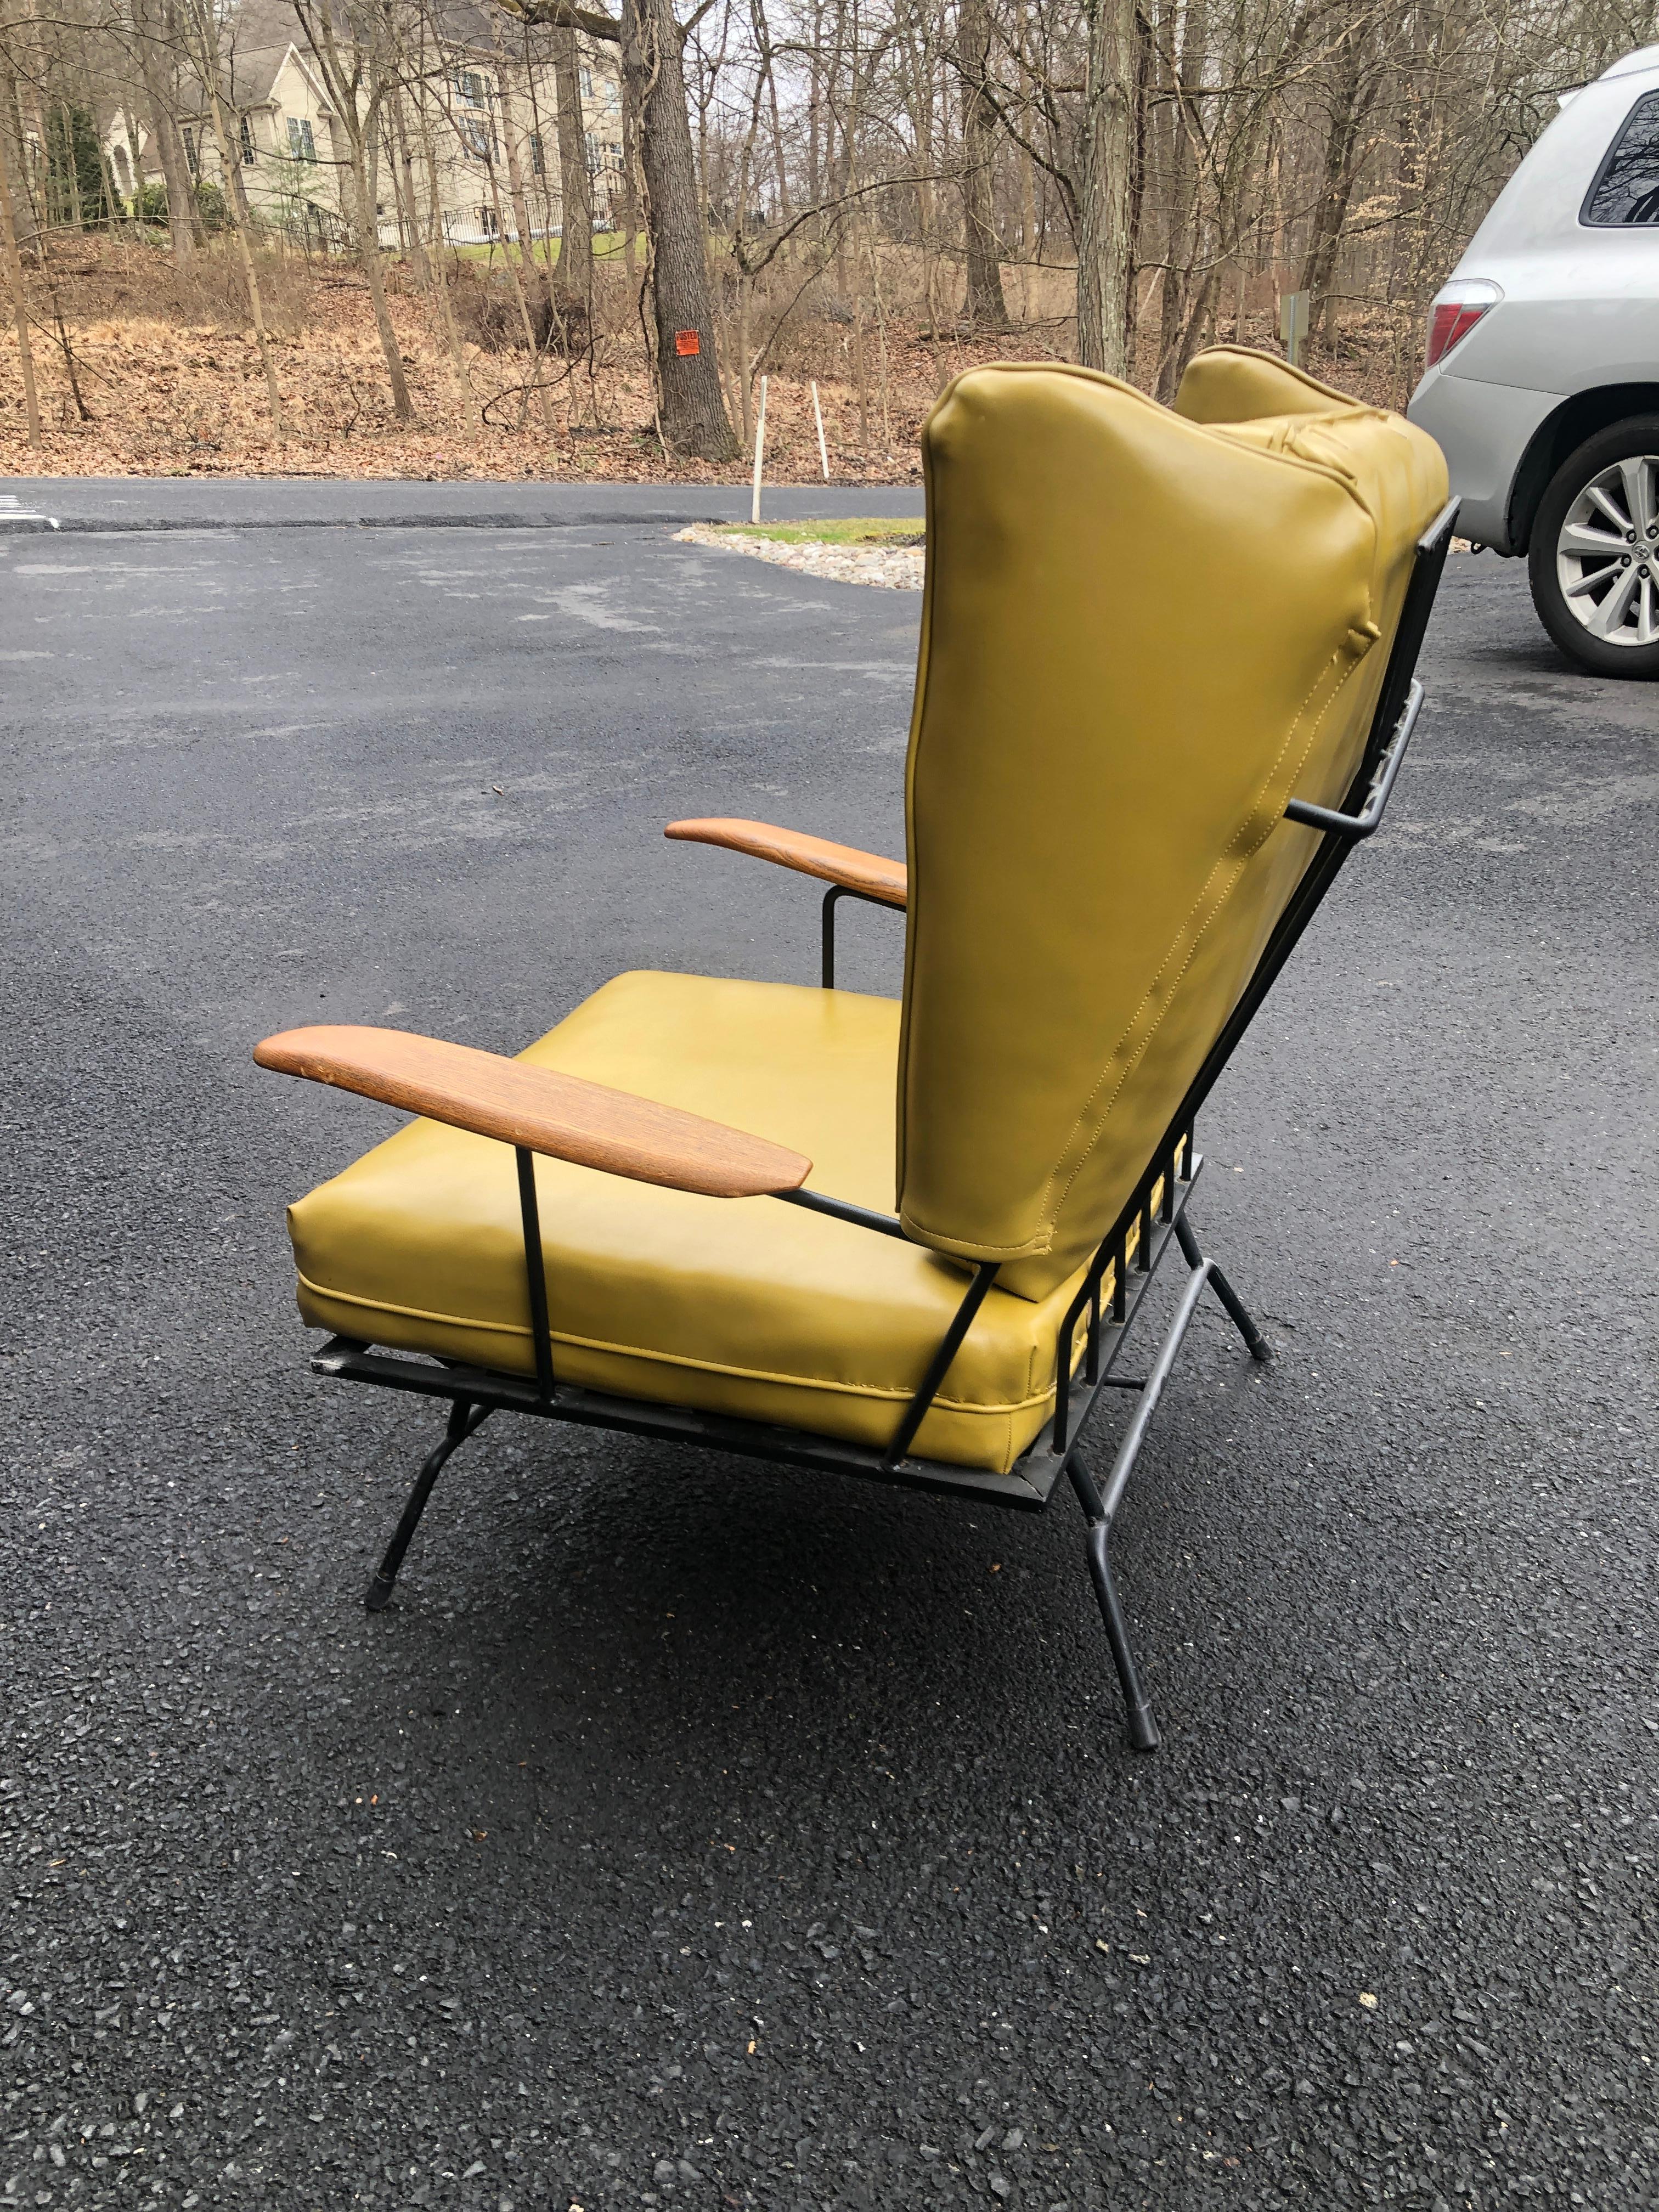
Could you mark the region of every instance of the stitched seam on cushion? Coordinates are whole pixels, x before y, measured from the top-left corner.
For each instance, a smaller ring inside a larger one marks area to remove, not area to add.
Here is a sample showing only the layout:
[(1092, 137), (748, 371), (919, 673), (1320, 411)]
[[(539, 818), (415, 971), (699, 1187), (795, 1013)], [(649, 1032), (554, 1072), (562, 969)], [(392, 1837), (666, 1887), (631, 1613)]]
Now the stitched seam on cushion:
[(1006, 1245), (996, 1245), (981, 1240), (975, 1241), (946, 1237), (943, 1233), (933, 1231), (918, 1217), (906, 1211), (901, 1213), (902, 1223), (908, 1227), (914, 1224), (921, 1237), (938, 1238), (938, 1248), (950, 1252), (952, 1255), (970, 1258), (981, 1253), (1012, 1254), (1018, 1256), (1036, 1255), (1048, 1248), (1035, 1245), (1029, 1240)]
[[(945, 1237), (942, 1233), (931, 1231), (909, 1212), (902, 1212), (900, 1218), (907, 1231), (914, 1228), (919, 1237), (933, 1239), (929, 1248), (952, 1256), (972, 1260), (988, 1252), (1010, 1254), (1017, 1257), (1044, 1255), (1052, 1247), (1052, 1233), (1048, 1242), (1039, 1244), (1029, 1239), (1017, 1245), (1000, 1246)], [(1129, 1235), (1133, 1240), (1139, 1234), (1132, 1226)], [(1136, 1249), (1133, 1242), (1129, 1249)]]
[[(606, 1355), (637, 1358), (686, 1368), (690, 1370), (782, 1387), (796, 1386), (896, 1402), (908, 1401), (915, 1394), (915, 1384), (863, 1385), (833, 1377), (746, 1370), (647, 1347), (620, 1345), (551, 1329), (552, 1341)], [(474, 1332), (531, 1339), (529, 1327), (507, 1322), (487, 1322), (409, 1308), (321, 1286), (301, 1273), (297, 1279), (304, 1288), (318, 1297), (420, 1322)], [(975, 1401), (939, 1395), (933, 1403), (975, 1417), (1017, 1415), (1052, 1399), (1052, 1386), (1046, 1392), (1018, 1401)]]
[[(1164, 981), (1171, 959), (1196, 916), (1209, 902), (1211, 913), (1199, 928), (1170, 985), (1171, 996), (1248, 862), (1282, 818), (1282, 811), (1242, 850), (1218, 891), (1213, 887), (1225, 864), (1218, 861), (1181, 925), (1134, 1012), (1109, 1052), (1094, 1086), (1075, 1119), (1044, 1185), (1044, 1205), (1052, 1193), (1060, 1163), (1093, 1110), (1115, 1057), (1121, 1051)], [(1248, 830), (1250, 820), (1284, 763), (1304, 715), (1340, 658), (1340, 647), (1322, 666), (1287, 727), (1281, 746), (1229, 842), (1233, 845)], [(1170, 1010), (1170, 998), (1121, 1073), (1100, 1115), (1102, 1127)], [(1056, 1222), (1076, 1180), (1099, 1140), (1103, 1128), (1097, 1127), (1048, 1214), (1047, 1225), (1051, 1243)], [(1303, 752), (1304, 761), (1323, 717), (1322, 713), (1309, 728)]]

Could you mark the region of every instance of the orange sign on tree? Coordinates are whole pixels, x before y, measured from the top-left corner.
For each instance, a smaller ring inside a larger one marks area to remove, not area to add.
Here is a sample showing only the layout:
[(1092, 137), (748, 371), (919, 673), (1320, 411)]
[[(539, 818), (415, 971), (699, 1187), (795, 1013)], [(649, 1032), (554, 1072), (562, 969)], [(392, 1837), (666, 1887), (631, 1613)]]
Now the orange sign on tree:
[(681, 357), (700, 356), (700, 334), (694, 329), (677, 331), (675, 335), (676, 353)]

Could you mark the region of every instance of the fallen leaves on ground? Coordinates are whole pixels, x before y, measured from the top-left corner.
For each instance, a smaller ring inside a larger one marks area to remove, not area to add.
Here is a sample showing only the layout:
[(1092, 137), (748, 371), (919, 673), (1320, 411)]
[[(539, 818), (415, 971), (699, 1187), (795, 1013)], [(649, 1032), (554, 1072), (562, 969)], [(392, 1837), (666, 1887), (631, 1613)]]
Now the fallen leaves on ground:
[[(743, 451), (716, 465), (669, 453), (660, 439), (634, 296), (619, 270), (605, 276), (591, 357), (544, 356), (544, 406), (524, 350), (463, 342), (459, 371), (440, 306), (394, 258), (385, 264), (391, 313), (416, 418), (397, 422), (367, 287), (352, 264), (272, 244), (260, 250), (260, 279), (285, 429), (275, 428), (238, 262), (222, 239), (180, 270), (155, 239), (53, 233), (44, 264), (31, 265), (24, 283), (43, 430), (40, 448), (27, 442), (18, 347), (9, 313), (0, 334), (0, 474), (316, 477), (348, 479), (746, 482), (752, 461), (738, 390), (726, 378), (728, 410)], [(915, 482), (920, 428), (939, 393), (962, 370), (988, 361), (1062, 360), (1070, 339), (1063, 317), (993, 335), (889, 318), (860, 400), (848, 337), (836, 322), (799, 312), (772, 344), (766, 423), (766, 482), (807, 486), (823, 482), (811, 386), (817, 380), (831, 483)], [(1358, 328), (1342, 361), (1318, 363), (1319, 373), (1363, 398), (1386, 402), (1394, 373), (1376, 335)], [(1151, 380), (1156, 317), (1144, 328), (1140, 380)], [(455, 297), (461, 308), (478, 285), (473, 271)], [(913, 587), (896, 572), (858, 579)], [(1273, 348), (1267, 325), (1241, 335)]]

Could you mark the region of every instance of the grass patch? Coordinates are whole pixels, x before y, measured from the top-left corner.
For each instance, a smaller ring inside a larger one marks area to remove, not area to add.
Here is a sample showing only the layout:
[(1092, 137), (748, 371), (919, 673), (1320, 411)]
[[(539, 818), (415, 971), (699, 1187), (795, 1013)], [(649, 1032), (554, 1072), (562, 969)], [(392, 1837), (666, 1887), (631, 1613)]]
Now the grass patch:
[(716, 525), (723, 534), (737, 537), (755, 537), (789, 544), (819, 543), (846, 545), (922, 546), (925, 543), (925, 526), (920, 518), (850, 518), (833, 520)]

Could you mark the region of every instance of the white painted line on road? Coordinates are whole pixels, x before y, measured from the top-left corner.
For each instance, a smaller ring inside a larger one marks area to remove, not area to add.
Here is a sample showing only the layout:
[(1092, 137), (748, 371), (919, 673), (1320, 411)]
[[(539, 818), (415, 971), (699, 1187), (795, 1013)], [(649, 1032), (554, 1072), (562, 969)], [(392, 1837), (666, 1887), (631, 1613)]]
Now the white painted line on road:
[(57, 519), (22, 507), (17, 495), (0, 494), (0, 532), (15, 532), (55, 531), (60, 526)]

